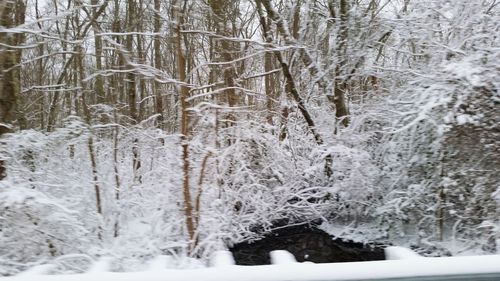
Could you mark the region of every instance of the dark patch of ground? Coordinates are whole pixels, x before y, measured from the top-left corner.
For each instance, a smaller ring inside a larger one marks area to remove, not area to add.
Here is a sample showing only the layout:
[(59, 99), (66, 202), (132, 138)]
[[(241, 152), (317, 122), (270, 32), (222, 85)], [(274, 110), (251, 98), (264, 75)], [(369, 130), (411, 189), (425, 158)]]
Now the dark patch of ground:
[(236, 264), (241, 265), (257, 265), (270, 264), (269, 252), (276, 250), (285, 250), (293, 254), (298, 262), (310, 261), (316, 263), (323, 263), (346, 262), (362, 261), (383, 260), (385, 259), (384, 251), (382, 247), (347, 241), (333, 237), (312, 225), (304, 224), (279, 228), (265, 234), (263, 239), (251, 242), (243, 242), (235, 245), (229, 249), (233, 254)]

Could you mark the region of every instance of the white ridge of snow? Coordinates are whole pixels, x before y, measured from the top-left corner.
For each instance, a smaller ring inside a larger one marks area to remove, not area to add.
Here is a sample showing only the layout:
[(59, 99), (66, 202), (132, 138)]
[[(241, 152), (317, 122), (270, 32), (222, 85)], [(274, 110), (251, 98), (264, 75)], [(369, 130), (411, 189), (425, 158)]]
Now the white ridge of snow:
[(287, 251), (283, 250), (276, 250), (270, 252), (271, 262), (273, 264), (286, 264), (297, 263), (296, 259), (295, 258), (292, 254)]
[(217, 267), (230, 266), (235, 265), (235, 261), (233, 256), (231, 252), (229, 251), (224, 251), (220, 250), (222, 251), (216, 251), (213, 255), (211, 259), (211, 266), (213, 267)]
[(88, 273), (94, 273), (109, 272), (111, 268), (111, 264), (112, 258), (108, 257), (102, 257), (95, 263), (92, 266), (89, 270)]
[(290, 281), (359, 280), (422, 277), (436, 277), (449, 275), (500, 274), (500, 255), (488, 255), (484, 256), (470, 256), (410, 259), (357, 262), (318, 264), (293, 263), (257, 266), (228, 266), (223, 269), (215, 267), (180, 270), (167, 269), (159, 271), (145, 272), (106, 272), (91, 274), (41, 275), (35, 277), (31, 276), (0, 277), (0, 281), (95, 281), (99, 280), (112, 281), (162, 281), (166, 280), (179, 281)]
[(410, 249), (404, 247), (396, 246), (389, 246), (384, 249), (386, 260), (395, 260), (408, 259), (423, 258), (423, 256), (421, 256), (415, 252)]
[(164, 255), (160, 255), (149, 262), (148, 269), (148, 271), (157, 271), (162, 270), (167, 268), (167, 265), (172, 263), (172, 257), (170, 256)]
[(39, 275), (48, 274), (54, 267), (55, 269), (55, 265), (51, 264), (44, 264), (36, 266), (26, 271), (19, 274), (18, 276), (21, 277), (37, 276)]

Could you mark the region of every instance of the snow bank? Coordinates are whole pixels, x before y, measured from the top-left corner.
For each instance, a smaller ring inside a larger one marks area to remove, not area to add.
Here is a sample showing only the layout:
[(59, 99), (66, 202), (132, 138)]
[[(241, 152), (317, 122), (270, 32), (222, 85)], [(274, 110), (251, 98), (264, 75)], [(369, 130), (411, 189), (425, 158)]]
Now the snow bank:
[(33, 280), (42, 281), (93, 281), (97, 280), (116, 281), (162, 281), (166, 280), (179, 281), (279, 281), (291, 280), (300, 281), (339, 280), (363, 280), (381, 278), (434, 277), (449, 275), (488, 274), (500, 274), (500, 255), (491, 255), (489, 256), (447, 257), (437, 258), (428, 258), (393, 260), (360, 262), (321, 264), (301, 263), (292, 263), (258, 266), (231, 266), (206, 268), (186, 270), (174, 270), (168, 269), (152, 271), (123, 273), (108, 272), (66, 275), (40, 275), (35, 278), (31, 276), (21, 276), (0, 278), (3, 281), (29, 281)]
[(407, 248), (396, 246), (389, 246), (391, 247), (387, 247), (383, 250), (385, 251), (385, 256), (387, 260), (395, 260), (406, 259), (423, 258), (423, 257), (411, 250)]

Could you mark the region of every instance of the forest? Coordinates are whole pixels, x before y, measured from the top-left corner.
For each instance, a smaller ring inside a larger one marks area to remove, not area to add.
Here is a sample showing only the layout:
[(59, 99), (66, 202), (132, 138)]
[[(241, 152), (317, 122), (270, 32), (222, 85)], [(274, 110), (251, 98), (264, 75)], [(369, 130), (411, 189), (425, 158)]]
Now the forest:
[(110, 256), (120, 261), (115, 267), (130, 270), (161, 254), (173, 256), (178, 267), (201, 266), (214, 251), (226, 249), (235, 243), (257, 239), (281, 220), (290, 225), (321, 220), (320, 228), (336, 236), (364, 243), (388, 243), (411, 247), (431, 255), (500, 254), (500, 0), (0, 0), (0, 276), (16, 274), (32, 266), (50, 261), (59, 264), (61, 272), (83, 272), (98, 257)]

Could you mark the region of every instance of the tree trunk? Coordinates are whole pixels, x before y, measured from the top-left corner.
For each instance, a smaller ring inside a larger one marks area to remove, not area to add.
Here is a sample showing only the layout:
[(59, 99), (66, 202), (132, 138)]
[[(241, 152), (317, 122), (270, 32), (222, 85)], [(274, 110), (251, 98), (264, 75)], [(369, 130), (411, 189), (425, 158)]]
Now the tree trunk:
[[(300, 95), (296, 86), (295, 82), (291, 73), (289, 65), (285, 61), (280, 51), (274, 51), (275, 56), (280, 64), (285, 78), (286, 84), (285, 88), (288, 94), (294, 99), (301, 114), (304, 118), (307, 124), (309, 129), (315, 140), (318, 145), (322, 145), (324, 143), (322, 138), (320, 134), (316, 130), (315, 123), (311, 115), (307, 109), (304, 101)], [(262, 27), (266, 42), (271, 43), (272, 41), (269, 27), (268, 27), (261, 7), (264, 0), (256, 0), (256, 4), (258, 13), (260, 18), (260, 22)], [(331, 155), (327, 155), (325, 159), (325, 173), (329, 178), (332, 174), (332, 160)]]
[[(21, 87), (21, 80), (19, 67), (15, 66), (20, 62), (22, 49), (11, 49), (7, 47), (0, 46), (0, 137), (4, 134), (13, 130), (13, 125), (17, 118), (16, 114), (17, 106), (17, 99), (20, 93)], [(20, 0), (3, 2), (0, 6), (0, 25), (8, 29), (24, 23), (26, 7), (24, 1)], [(24, 40), (24, 35), (21, 33), (9, 36), (9, 34), (4, 32), (0, 32), (0, 42), (4, 43), (9, 46), (19, 46)], [(6, 172), (4, 159), (0, 159), (0, 180), (6, 177)]]
[[(96, 207), (96, 211), (100, 217), (103, 215), (102, 203), (101, 188), (99, 181), (98, 173), (96, 152), (94, 142), (94, 138), (91, 133), (87, 141), (87, 147), (89, 152), (90, 164), (91, 162), (92, 177), (94, 188)], [(83, 90), (86, 88), (84, 84), (82, 84), (82, 77), (84, 73), (83, 56), (83, 51), (82, 47), (78, 46), (75, 48), (77, 53), (77, 58), (75, 61), (75, 73), (77, 73), (77, 81), (74, 82)], [(82, 90), (80, 93), (80, 98), (84, 114), (85, 120), (89, 127), (91, 126), (91, 115), (88, 104), (86, 98), (85, 94)], [(97, 235), (99, 240), (103, 239), (102, 238), (102, 226), (99, 222)]]
[(268, 73), (264, 78), (266, 95), (266, 105), (267, 113), (266, 117), (268, 124), (273, 125), (273, 117), (276, 110), (276, 102), (277, 98), (276, 91), (275, 74), (270, 73), (274, 68), (272, 52), (266, 52), (264, 56), (264, 69), (265, 73)]
[[(100, 31), (100, 27), (98, 26), (97, 19), (99, 15), (98, 11), (98, 7), (94, 7), (98, 4), (98, 0), (91, 0), (91, 5), (93, 5), (92, 12), (92, 18), (94, 19), (91, 24), (93, 28), (94, 34), (95, 49), (96, 71), (103, 71), (102, 60), (103, 45), (101, 36), (99, 36)], [(103, 78), (100, 74), (96, 76), (95, 88), (96, 96), (96, 103), (104, 103), (106, 100), (104, 88), (104, 83)], [(103, 5), (107, 5), (107, 1), (105, 1)]]
[(333, 103), (335, 104), (336, 116), (337, 120), (341, 122), (345, 126), (349, 125), (349, 121), (348, 117), (349, 113), (345, 99), (345, 96), (347, 88), (346, 82), (344, 78), (341, 78), (342, 74), (347, 62), (347, 57), (346, 51), (348, 36), (348, 15), (349, 7), (348, 0), (340, 0), (340, 21), (339, 36), (337, 36), (338, 46), (337, 50), (338, 56), (340, 60), (337, 65), (335, 71), (335, 81)]
[[(155, 35), (153, 44), (154, 52), (154, 67), (158, 70), (162, 68), (161, 43), (160, 41), (161, 37), (157, 34), (160, 32), (161, 28), (160, 4), (160, 0), (154, 0), (154, 8), (155, 12), (154, 21), (154, 31)], [(163, 99), (162, 95), (161, 84), (156, 81), (154, 83), (155, 105), (155, 110), (158, 115), (157, 119), (157, 127), (161, 129), (165, 129), (163, 107)]]
[[(292, 75), (290, 71), (289, 65), (285, 61), (280, 51), (273, 51), (282, 69), (286, 82), (286, 90), (296, 102), (299, 110), (304, 118), (307, 124), (310, 131), (313, 135), (317, 143), (321, 145), (323, 141), (320, 135), (316, 131), (316, 127), (313, 119), (306, 107), (305, 103), (299, 93)], [(262, 28), (268, 43), (271, 43), (271, 38), (269, 28), (267, 24), (261, 8), (261, 3), (266, 1), (256, 0)]]
[[(234, 107), (240, 105), (240, 99), (235, 89), (236, 84), (235, 80), (237, 76), (236, 66), (230, 61), (233, 61), (236, 48), (234, 43), (229, 40), (223, 39), (215, 40), (215, 46), (214, 50), (220, 57), (220, 58), (224, 63), (222, 66), (223, 70), (222, 73), (224, 82), (223, 97), (221, 101), (225, 103), (230, 107)], [(232, 1), (218, 0), (211, 0), (207, 2), (209, 4), (214, 16), (213, 18), (216, 34), (222, 37), (233, 37), (227, 25), (230, 23), (229, 14), (231, 10)], [(230, 113), (227, 117), (228, 122), (227, 125), (229, 127), (233, 125), (236, 119), (233, 113)]]
[[(128, 71), (126, 75), (128, 99), (130, 118), (132, 119), (133, 125), (138, 125), (139, 117), (137, 107), (137, 101), (136, 82), (135, 71), (133, 66), (130, 61), (126, 62)], [(139, 170), (141, 166), (139, 151), (138, 139), (136, 137), (133, 141), (132, 151), (133, 157), (133, 166), (134, 180), (137, 182), (141, 182), (141, 177), (139, 174)], [(128, 12), (127, 21), (127, 32), (134, 32), (135, 30), (136, 19), (135, 16), (135, 0), (129, 0), (128, 5), (127, 14)], [(129, 54), (127, 59), (131, 60), (132, 58), (131, 54), (133, 53), (133, 35), (129, 34), (126, 38), (126, 47)]]
[[(113, 134), (113, 164), (115, 183), (115, 198), (116, 214), (114, 228), (114, 237), (118, 237), (119, 233), (119, 229), (120, 207), (120, 188), (121, 184), (120, 179), (118, 165), (118, 148), (119, 130), (119, 126), (115, 126)], [(115, 109), (114, 115), (115, 123), (117, 123), (117, 115)]]
[[(336, 117), (343, 120), (342, 124), (347, 125), (348, 121), (347, 117), (348, 113), (346, 102), (344, 97), (345, 93), (345, 83), (339, 79), (339, 72), (336, 72), (336, 83), (340, 86), (335, 88), (333, 95), (326, 94), (327, 99), (332, 103), (336, 110)], [(297, 45), (297, 42), (285, 23), (283, 18), (277, 13), (271, 3), (271, 0), (256, 0), (264, 6), (269, 16), (277, 26), (277, 30), (281, 33), (286, 44), (291, 45)], [(300, 57), (304, 65), (309, 71), (312, 77), (316, 77), (317, 79), (320, 90), (326, 91), (328, 84), (324, 77), (317, 77), (318, 75), (322, 75), (323, 72), (317, 64), (315, 64), (313, 59), (305, 48), (300, 48), (299, 51)], [(345, 50), (345, 46), (347, 38), (347, 26), (348, 4), (347, 0), (341, 0), (341, 29), (339, 38), (340, 42), (338, 50)], [(341, 62), (345, 64), (345, 59)], [(329, 10), (333, 10), (331, 6)], [(298, 37), (298, 33), (294, 36)], [(345, 52), (340, 53), (345, 55)]]
[(186, 70), (186, 61), (184, 52), (185, 48), (182, 43), (182, 28), (184, 21), (184, 12), (178, 2), (175, 0), (173, 5), (176, 13), (177, 23), (175, 27), (176, 35), (177, 59), (177, 65), (180, 84), (181, 122), (180, 126), (181, 130), (181, 140), (183, 169), (183, 184), (184, 206), (184, 211), (186, 219), (186, 224), (190, 245), (190, 252), (195, 246), (195, 229), (193, 211), (194, 213), (191, 195), (189, 179), (190, 173), (189, 150), (189, 146), (188, 142), (189, 138), (189, 118), (188, 111), (189, 104), (187, 100), (189, 96), (189, 89), (186, 83), (187, 79)]

